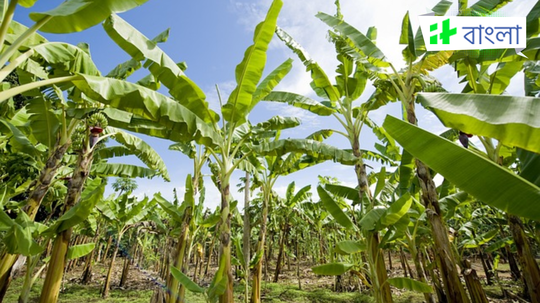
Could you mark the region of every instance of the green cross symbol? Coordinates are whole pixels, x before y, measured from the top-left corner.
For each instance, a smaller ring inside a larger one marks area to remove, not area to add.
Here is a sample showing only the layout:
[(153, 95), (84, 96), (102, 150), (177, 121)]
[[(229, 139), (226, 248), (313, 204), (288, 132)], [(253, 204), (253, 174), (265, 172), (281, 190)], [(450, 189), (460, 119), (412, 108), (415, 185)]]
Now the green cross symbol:
[(457, 33), (457, 29), (455, 28), (450, 29), (449, 19), (447, 19), (442, 22), (443, 27), (442, 31), (440, 35), (440, 39), (441, 39), (443, 44), (450, 44), (450, 36), (454, 35)]
[[(457, 34), (457, 28), (450, 28), (450, 23), (449, 19), (447, 19), (442, 22), (442, 30), (439, 36), (439, 37), (442, 41), (442, 44), (450, 44), (450, 37), (456, 34)], [(430, 44), (437, 44), (438, 40), (437, 34), (432, 36), (430, 36)], [(430, 32), (432, 32), (438, 29), (438, 24), (436, 23), (431, 25), (430, 26)]]

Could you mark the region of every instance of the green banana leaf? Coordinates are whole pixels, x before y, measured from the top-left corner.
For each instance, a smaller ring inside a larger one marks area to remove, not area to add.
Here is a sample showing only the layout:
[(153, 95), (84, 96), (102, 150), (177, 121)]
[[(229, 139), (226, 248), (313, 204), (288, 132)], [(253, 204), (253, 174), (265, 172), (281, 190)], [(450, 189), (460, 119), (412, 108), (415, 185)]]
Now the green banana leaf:
[(98, 202), (102, 199), (105, 189), (106, 182), (99, 178), (95, 178), (95, 179), (87, 181), (86, 187), (82, 193), (80, 201), (63, 215), (51, 226), (43, 232), (43, 235), (52, 236), (81, 223), (87, 218), (94, 209)]
[(349, 230), (354, 228), (354, 224), (350, 218), (334, 200), (330, 194), (320, 185), (317, 187), (317, 191), (322, 203), (326, 209), (332, 216), (336, 222), (344, 227)]
[(432, 9), (432, 10), (436, 15), (437, 16), (444, 16), (453, 3), (451, 2), (453, 1), (444, 0), (442, 0), (436, 4)]
[(317, 141), (306, 139), (281, 139), (283, 140), (271, 141), (272, 142), (264, 141), (257, 145), (252, 146), (253, 150), (261, 155), (280, 156), (290, 153), (303, 153), (321, 160), (331, 160), (347, 165), (353, 165), (357, 162), (357, 158), (351, 153)]
[(289, 58), (280, 65), (275, 69), (266, 77), (261, 81), (256, 90), (253, 96), (252, 105), (251, 103), (250, 111), (257, 105), (259, 101), (263, 100), (281, 81), (284, 77), (288, 74), (292, 67), (292, 62), (293, 60)]
[(127, 147), (132, 150), (134, 155), (138, 158), (152, 170), (157, 170), (160, 174), (166, 181), (170, 181), (167, 169), (163, 160), (157, 152), (148, 144), (141, 139), (135, 136), (121, 130), (112, 127), (108, 127), (107, 130), (108, 133), (114, 133), (114, 139), (119, 143)]
[(512, 214), (540, 221), (540, 208), (538, 202), (540, 198), (540, 188), (506, 169), (454, 143), (391, 116), (387, 116), (384, 123), (384, 127), (406, 150), (461, 189), (467, 192), (483, 202), (491, 206)]
[(60, 120), (51, 107), (51, 102), (42, 98), (38, 98), (27, 101), (26, 109), (28, 113), (31, 114), (29, 121), (30, 126), (32, 130), (32, 136), (39, 142), (45, 145), (50, 149), (54, 148), (55, 142), (56, 144), (57, 135), (60, 125)]
[(182, 142), (194, 140), (198, 143), (213, 147), (213, 143), (219, 141), (219, 136), (210, 125), (207, 124), (187, 108), (175, 101), (159, 93), (141, 86), (125, 81), (108, 78), (81, 75), (80, 79), (73, 82), (78, 88), (92, 99), (123, 111), (129, 112), (141, 118), (140, 120), (132, 119), (130, 124), (124, 124), (127, 128), (121, 127), (125, 129), (138, 131), (138, 123), (146, 123), (143, 119), (150, 120), (159, 124), (151, 125), (149, 129), (143, 133)]
[(153, 198), (166, 213), (176, 222), (182, 222), (183, 216), (182, 212), (175, 206), (170, 202), (163, 198), (160, 193), (156, 193)]
[(384, 60), (385, 56), (381, 50), (367, 37), (359, 31), (347, 23), (342, 20), (331, 15), (320, 12), (315, 16), (328, 25), (341, 33), (352, 41), (358, 49), (359, 49), (368, 57), (375, 58), (380, 60)]
[[(25, 32), (28, 30), (28, 27), (14, 20), (13, 19), (10, 23), (8, 31), (6, 35), (6, 43), (10, 45)], [(47, 39), (46, 39), (38, 33), (35, 32), (26, 38), (24, 42), (18, 50), (23, 50), (27, 48), (47, 42)]]
[(309, 111), (315, 114), (323, 116), (327, 116), (332, 114), (336, 112), (335, 110), (307, 97), (298, 94), (287, 92), (277, 91), (273, 91), (263, 98), (264, 101), (270, 101), (277, 102), (286, 103), (295, 107), (301, 108)]
[(407, 193), (402, 196), (396, 201), (392, 203), (385, 213), (381, 219), (381, 224), (388, 226), (394, 225), (397, 222), (407, 213), (410, 208), (412, 204), (412, 197)]
[(382, 208), (373, 208), (365, 214), (359, 222), (359, 226), (364, 230), (369, 231), (374, 231), (382, 229), (382, 227), (380, 223), (382, 219), (386, 212), (386, 209)]
[(188, 277), (180, 271), (180, 270), (173, 266), (170, 266), (170, 271), (174, 278), (179, 282), (188, 290), (195, 293), (204, 293), (205, 289), (201, 287), (194, 282)]
[(95, 243), (85, 243), (87, 244), (82, 244), (69, 247), (67, 253), (67, 257), (66, 255), (67, 260), (76, 259), (84, 256), (90, 253), (95, 247)]
[(360, 198), (358, 189), (349, 187), (343, 185), (331, 184), (325, 184), (325, 189), (329, 192), (340, 197), (342, 197), (351, 200), (353, 205), (359, 204), (360, 202)]
[(318, 63), (312, 60), (307, 52), (286, 32), (282, 29), (278, 27), (276, 30), (276, 34), (298, 57), (306, 67), (307, 71), (311, 74), (312, 81), (311, 85), (319, 97), (327, 99), (333, 102), (339, 101), (341, 95), (337, 89), (332, 84), (332, 83), (324, 71), (319, 65)]
[(445, 126), (457, 129), (469, 134), (494, 138), (509, 146), (514, 146), (540, 153), (540, 98), (509, 96), (499, 96), (480, 94), (459, 94), (437, 93), (419, 93), (417, 99), (427, 108), (435, 113)]
[(40, 44), (32, 48), (36, 55), (34, 56), (45, 60), (48, 64), (56, 69), (72, 73), (81, 73), (93, 76), (99, 76), (100, 73), (89, 54), (79, 47), (67, 43), (59, 42), (48, 42), (46, 43)]
[(525, 179), (531, 182), (540, 188), (540, 154), (528, 151), (521, 149), (517, 149), (517, 154), (520, 161), (519, 163), (520, 167), (520, 176)]
[(48, 17), (52, 18), (40, 28), (41, 31), (51, 33), (64, 33), (79, 32), (98, 24), (113, 13), (118, 13), (130, 10), (147, 2), (149, 0), (70, 0), (62, 3), (54, 9), (44, 12), (38, 13), (36, 12), (30, 13), (30, 18), (37, 22)]
[(253, 96), (257, 90), (257, 86), (262, 76), (266, 63), (268, 46), (273, 37), (276, 26), (277, 18), (283, 4), (282, 0), (274, 0), (266, 16), (265, 20), (256, 27), (253, 40), (254, 44), (247, 48), (241, 63), (237, 65), (235, 73), (237, 86), (230, 95), (227, 102), (222, 108), (223, 118), (227, 121), (240, 124), (246, 121), (247, 116), (253, 107)]
[(152, 178), (158, 174), (155, 170), (144, 167), (134, 165), (119, 163), (96, 163), (91, 167), (91, 172), (101, 177), (138, 178)]
[(43, 248), (38, 245), (34, 240), (33, 234), (36, 229), (35, 223), (31, 220), (25, 212), (20, 212), (15, 220), (11, 220), (3, 210), (0, 211), (4, 227), (1, 229), (6, 231), (2, 240), (7, 251), (12, 254), (21, 254), (26, 256), (30, 256), (38, 254), (42, 252)]
[(9, 140), (10, 144), (14, 150), (18, 150), (27, 154), (35, 156), (39, 155), (39, 151), (30, 141), (19, 129), (9, 122), (1, 118), (0, 119), (0, 132), (4, 134), (12, 134)]
[(320, 275), (341, 275), (343, 274), (353, 267), (353, 264), (347, 263), (339, 263), (335, 262), (337, 263), (332, 263), (320, 265), (318, 266), (312, 267), (312, 270), (315, 274)]
[(119, 146), (112, 146), (100, 148), (97, 152), (99, 159), (106, 159), (110, 158), (126, 156), (130, 155), (134, 155), (135, 151), (131, 149), (121, 145), (117, 145)]
[(425, 293), (429, 293), (433, 292), (431, 286), (425, 283), (408, 278), (399, 277), (397, 278), (389, 278), (387, 281), (389, 284), (397, 288), (402, 289), (408, 289), (408, 290), (420, 292)]
[(364, 251), (368, 248), (364, 242), (359, 241), (345, 240), (347, 241), (343, 241), (336, 244), (335, 251), (340, 254), (344, 255), (348, 255)]
[(114, 41), (125, 51), (137, 61), (147, 60), (145, 64), (157, 81), (161, 82), (169, 89), (169, 93), (179, 102), (194, 113), (205, 122), (210, 123), (216, 123), (220, 120), (218, 114), (209, 109), (204, 93), (192, 80), (188, 78), (177, 64), (164, 52), (158, 47), (156, 42), (150, 40), (124, 20), (118, 16), (113, 14), (107, 18), (103, 24), (105, 30), (109, 36)]
[(261, 128), (267, 130), (279, 130), (291, 128), (295, 127), (301, 124), (301, 122), (298, 118), (294, 117), (290, 117), (274, 116), (268, 120), (263, 122), (258, 123), (255, 127), (256, 128)]

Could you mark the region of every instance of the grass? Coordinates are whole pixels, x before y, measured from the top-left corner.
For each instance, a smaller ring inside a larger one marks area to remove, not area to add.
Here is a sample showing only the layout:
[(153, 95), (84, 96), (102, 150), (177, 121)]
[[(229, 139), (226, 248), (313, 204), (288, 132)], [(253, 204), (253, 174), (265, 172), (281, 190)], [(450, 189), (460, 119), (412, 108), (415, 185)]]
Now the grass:
[[(287, 302), (304, 303), (369, 303), (374, 302), (369, 295), (356, 292), (337, 293), (325, 288), (306, 290), (299, 290), (296, 285), (289, 284), (265, 283), (262, 290), (263, 302), (274, 303), (283, 303)], [(112, 289), (110, 293), (110, 297), (106, 299), (100, 297), (100, 285), (83, 285), (67, 283), (64, 290), (60, 295), (58, 302), (63, 303), (80, 303), (84, 302), (115, 303), (148, 303), (152, 295), (152, 290), (130, 290)], [(13, 281), (5, 297), (5, 302), (17, 302), (23, 281), (22, 277)], [(422, 302), (423, 295), (409, 292), (405, 292), (395, 299), (395, 303), (416, 302)], [(39, 297), (43, 281), (40, 278), (33, 287), (30, 296), (30, 302), (37, 302)], [(206, 303), (203, 297), (187, 293), (185, 303)], [(243, 302), (243, 286), (238, 284), (235, 288), (235, 301), (239, 302)]]

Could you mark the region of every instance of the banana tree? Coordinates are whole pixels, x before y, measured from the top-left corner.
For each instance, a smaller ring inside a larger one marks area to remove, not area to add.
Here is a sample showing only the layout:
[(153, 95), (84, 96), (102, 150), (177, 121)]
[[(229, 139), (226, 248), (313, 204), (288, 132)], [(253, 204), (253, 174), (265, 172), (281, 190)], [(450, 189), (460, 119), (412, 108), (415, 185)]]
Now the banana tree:
[(295, 207), (301, 203), (302, 203), (312, 195), (309, 191), (311, 189), (311, 185), (308, 185), (302, 188), (297, 192), (295, 194), (295, 182), (291, 182), (288, 186), (284, 200), (282, 201), (281, 205), (277, 205), (279, 210), (277, 215), (283, 218), (285, 222), (281, 222), (281, 241), (279, 245), (279, 250), (278, 257), (276, 263), (276, 267), (274, 279), (274, 283), (278, 282), (283, 257), (284, 253), (285, 244), (288, 238), (291, 231), (291, 227), (294, 225), (293, 218), (291, 214), (295, 213)]
[[(306, 109), (318, 115), (327, 116), (331, 115), (343, 126), (343, 130), (333, 130), (333, 132), (344, 136), (347, 140), (357, 161), (355, 165), (355, 172), (358, 185), (358, 189), (361, 200), (367, 200), (366, 207), (362, 210), (364, 214), (368, 212), (376, 206), (368, 186), (366, 167), (363, 159), (377, 153), (372, 152), (368, 153), (360, 148), (360, 132), (367, 119), (368, 110), (362, 107), (354, 107), (353, 102), (359, 99), (364, 90), (372, 69), (376, 70), (388, 65), (381, 60), (385, 57), (375, 46), (372, 41), (375, 37), (375, 29), (371, 28), (368, 34), (369, 38), (361, 34), (363, 53), (358, 56), (352, 56), (349, 50), (350, 39), (336, 31), (329, 31), (331, 40), (335, 46), (339, 65), (337, 70), (336, 85), (332, 83), (320, 66), (310, 58), (306, 51), (283, 30), (279, 28), (276, 32), (279, 38), (295, 53), (311, 73), (312, 81), (311, 85), (319, 97), (325, 100), (320, 102), (291, 93), (281, 92), (273, 92), (264, 99), (268, 101), (284, 102), (297, 107)], [(373, 292), (377, 302), (392, 302), (392, 298), (389, 285), (386, 283), (387, 275), (379, 245), (379, 232), (371, 230), (365, 230), (369, 245), (368, 256), (373, 279)], [(317, 16), (327, 22), (324, 18), (335, 20), (335, 24), (345, 24), (340, 11), (339, 2), (336, 2), (338, 11), (335, 17), (323, 14)], [(391, 140), (386, 142), (389, 149), (395, 149)], [(351, 224), (346, 223), (349, 229)]]
[[(456, 94), (449, 94), (445, 95), (431, 95), (421, 96), (422, 103), (436, 114), (445, 125), (478, 135), (485, 148), (487, 157), (500, 165), (510, 165), (516, 157), (504, 152), (515, 146), (538, 152), (537, 144), (534, 143), (535, 135), (525, 135), (516, 138), (507, 134), (512, 133), (525, 131), (532, 134), (538, 130), (538, 126), (533, 123), (529, 123), (530, 115), (538, 115), (533, 111), (529, 110), (538, 100), (531, 98), (524, 98), (500, 96), (491, 96), (487, 99), (488, 95)], [(529, 241), (524, 236), (523, 222), (509, 210), (509, 222), (515, 240), (527, 286), (534, 282), (535, 278), (539, 276), (538, 267), (532, 261)], [(449, 121), (457, 117), (463, 108), (469, 108), (476, 112), (485, 106), (493, 107), (498, 104), (488, 116), (499, 119), (501, 123), (491, 122), (497, 120), (490, 120), (478, 119), (478, 114), (466, 112), (460, 122)], [(452, 101), (456, 96), (464, 97), (464, 103)], [(515, 106), (513, 112), (505, 112), (506, 106)], [(493, 145), (491, 137), (497, 139), (497, 146)], [(531, 181), (536, 179), (534, 175), (529, 176), (525, 175)], [(519, 125), (519, 129), (513, 129), (514, 125)], [(503, 109), (506, 114), (502, 114)]]
[[(111, 3), (104, 1), (95, 1), (89, 4), (83, 1), (74, 1), (63, 3), (53, 10), (42, 13), (32, 13), (31, 17), (36, 23), (30, 29), (12, 20), (15, 9), (19, 1), (10, 1), (7, 10), (3, 10), (3, 21), (0, 27), (0, 43), (4, 48), (4, 42), (7, 44), (0, 55), (1, 66), (0, 77), (3, 81), (14, 70), (31, 72), (21, 79), (25, 79), (21, 86), (3, 90), (2, 101), (12, 96), (34, 89), (38, 87), (69, 82), (73, 77), (59, 71), (81, 72), (96, 75), (100, 74), (92, 63), (84, 57), (88, 57), (84, 51), (62, 43), (49, 43), (35, 31), (40, 30), (47, 32), (66, 33), (83, 30), (100, 22), (112, 13), (126, 11), (146, 2), (145, 0), (137, 1), (118, 1)], [(72, 131), (75, 125), (69, 125), (63, 124), (63, 136), (58, 136), (53, 148), (49, 143), (50, 151), (50, 156), (34, 191), (30, 196), (27, 212), (33, 217), (43, 198), (65, 152), (69, 146), (70, 135), (66, 135), (66, 130)], [(7, 288), (9, 271), (14, 261), (14, 256), (4, 256), (0, 272), (0, 277), (2, 284), (2, 297)], [(54, 75), (47, 75), (44, 70), (36, 67), (41, 61), (46, 61), (58, 70)], [(19, 3), (27, 7), (32, 6), (35, 1), (27, 1)], [(48, 143), (54, 142), (55, 137), (50, 135), (47, 139)], [(47, 107), (44, 113), (48, 116), (53, 116)], [(74, 60), (79, 63), (75, 69), (73, 64)], [(7, 61), (11, 62), (4, 66)], [(32, 58), (37, 56), (37, 60)]]
[(130, 229), (139, 224), (153, 206), (147, 197), (140, 201), (136, 198), (128, 196), (132, 193), (128, 191), (119, 197), (111, 197), (105, 200), (96, 206), (114, 228), (116, 233), (113, 238), (114, 244), (114, 249), (105, 281), (104, 281), (101, 293), (102, 297), (108, 297), (109, 293), (112, 272), (114, 264), (120, 245), (123, 235)]

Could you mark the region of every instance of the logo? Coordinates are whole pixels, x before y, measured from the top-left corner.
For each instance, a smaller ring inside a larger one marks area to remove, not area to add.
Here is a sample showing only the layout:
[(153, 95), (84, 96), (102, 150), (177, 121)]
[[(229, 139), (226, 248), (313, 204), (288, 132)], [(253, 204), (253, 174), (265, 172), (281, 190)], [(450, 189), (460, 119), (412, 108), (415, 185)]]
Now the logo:
[(420, 25), (423, 35), (427, 51), (462, 50), (508, 49), (513, 48), (520, 51), (526, 47), (526, 17), (479, 17), (475, 16), (467, 17), (458, 16), (446, 17), (424, 15), (419, 17)]
[[(434, 35), (430, 36), (430, 44), (438, 44), (438, 39), (439, 37), (442, 42), (442, 44), (450, 44), (450, 37), (457, 34), (457, 28), (450, 28), (450, 19), (447, 19), (442, 22), (442, 32), (438, 35)], [(436, 31), (438, 28), (439, 23), (435, 23), (430, 25), (430, 32)]]

